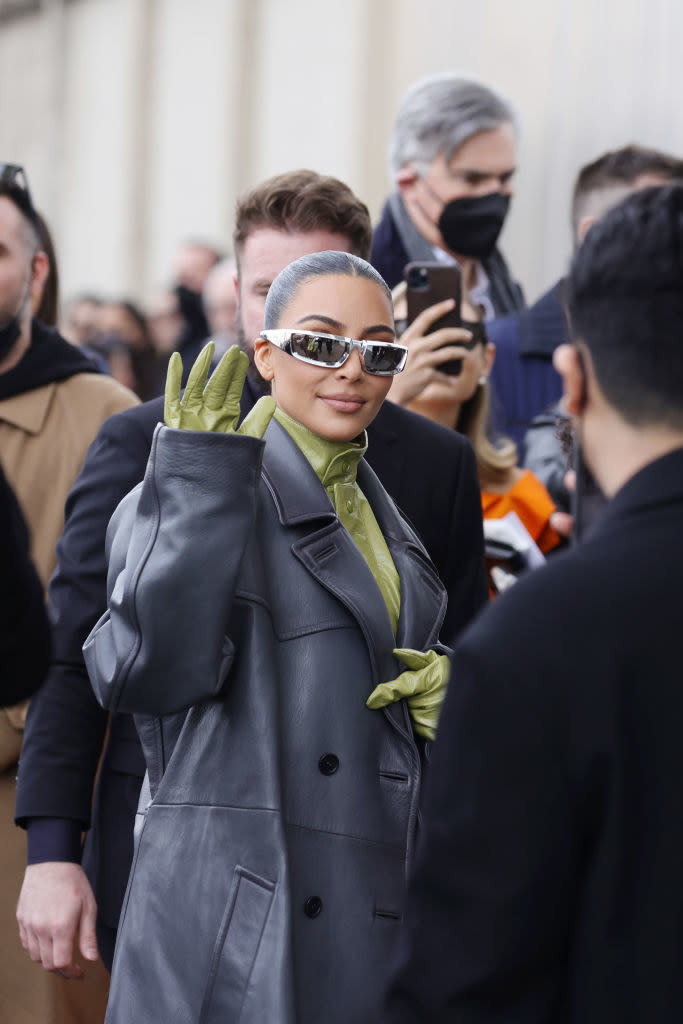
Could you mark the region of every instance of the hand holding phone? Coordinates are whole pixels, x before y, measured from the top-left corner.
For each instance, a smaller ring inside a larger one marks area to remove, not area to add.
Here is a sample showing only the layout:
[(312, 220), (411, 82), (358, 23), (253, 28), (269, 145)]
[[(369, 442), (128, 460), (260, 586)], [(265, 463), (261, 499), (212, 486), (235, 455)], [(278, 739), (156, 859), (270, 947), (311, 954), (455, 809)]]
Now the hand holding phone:
[[(433, 262), (411, 262), (405, 268), (407, 315), (408, 325), (412, 324), (417, 317), (427, 309), (447, 299), (452, 299), (455, 304), (450, 311), (433, 322), (428, 333), (432, 333), (446, 327), (461, 327), (460, 307), (462, 294), (462, 284), (460, 271), (457, 266)], [(439, 371), (457, 377), (462, 370), (462, 359), (455, 359), (439, 364)]]

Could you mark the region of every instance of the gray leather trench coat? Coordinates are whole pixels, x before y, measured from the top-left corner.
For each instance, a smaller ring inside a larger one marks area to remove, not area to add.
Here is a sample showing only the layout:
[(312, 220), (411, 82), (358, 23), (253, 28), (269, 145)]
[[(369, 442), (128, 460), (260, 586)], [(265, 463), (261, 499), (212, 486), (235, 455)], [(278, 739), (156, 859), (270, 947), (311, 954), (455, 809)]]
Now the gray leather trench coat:
[(83, 650), (97, 697), (105, 707), (137, 713), (148, 769), (148, 800), (141, 805), (133, 866), (121, 917), (107, 1023), (349, 1024), (377, 1014), (402, 917), (405, 877), (416, 829), (422, 763), (404, 701), (377, 712), (364, 706), (372, 688), (403, 670), (392, 654), (395, 645), (423, 650), (436, 645), (447, 598), (425, 550), (363, 459), (357, 478), (374, 511), (401, 578), (401, 611), (396, 641), (380, 590), (307, 460), (280, 425), (272, 420), (264, 440), (157, 427), (144, 482), (121, 503), (108, 529), (110, 609), (95, 626)]

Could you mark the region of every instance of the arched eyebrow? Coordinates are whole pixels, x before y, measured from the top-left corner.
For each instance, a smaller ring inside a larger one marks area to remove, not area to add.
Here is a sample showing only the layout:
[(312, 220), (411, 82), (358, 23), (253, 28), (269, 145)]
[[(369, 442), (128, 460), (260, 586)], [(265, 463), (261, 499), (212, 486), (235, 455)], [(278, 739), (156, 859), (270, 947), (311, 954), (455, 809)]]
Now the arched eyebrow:
[(311, 320), (324, 323), (339, 330), (343, 330), (343, 325), (337, 320), (321, 314), (308, 314), (296, 321), (294, 325), (299, 325)]
[(363, 336), (370, 334), (381, 332), (385, 332), (390, 333), (394, 338), (396, 335), (395, 329), (389, 325), (385, 324), (378, 324), (365, 327), (363, 331)]
[[(294, 326), (301, 325), (309, 321), (313, 321), (326, 324), (339, 332), (343, 332), (345, 326), (340, 322), (323, 314), (308, 314), (296, 321)], [(396, 333), (393, 327), (387, 324), (378, 324), (368, 326), (364, 328), (363, 335), (384, 331), (395, 337)]]

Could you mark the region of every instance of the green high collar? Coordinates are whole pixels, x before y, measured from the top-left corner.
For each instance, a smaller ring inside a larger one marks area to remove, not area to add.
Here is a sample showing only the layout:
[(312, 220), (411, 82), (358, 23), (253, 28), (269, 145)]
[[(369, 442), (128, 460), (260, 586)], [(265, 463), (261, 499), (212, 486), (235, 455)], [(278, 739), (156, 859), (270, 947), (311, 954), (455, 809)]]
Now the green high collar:
[(360, 461), (367, 451), (367, 435), (364, 430), (358, 441), (344, 442), (335, 442), (321, 437), (276, 407), (274, 417), (289, 434), (310, 463), (320, 481), (326, 489), (340, 483), (355, 483), (358, 466)]

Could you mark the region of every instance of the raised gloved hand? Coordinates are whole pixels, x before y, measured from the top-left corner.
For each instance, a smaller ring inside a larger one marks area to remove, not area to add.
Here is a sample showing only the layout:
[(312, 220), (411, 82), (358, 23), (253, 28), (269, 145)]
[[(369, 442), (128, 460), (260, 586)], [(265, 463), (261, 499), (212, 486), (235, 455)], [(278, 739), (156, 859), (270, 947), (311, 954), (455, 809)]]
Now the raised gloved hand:
[(169, 362), (165, 391), (164, 420), (167, 426), (180, 429), (229, 433), (233, 432), (259, 438), (263, 436), (275, 409), (275, 400), (270, 396), (260, 399), (236, 431), (240, 413), (240, 399), (249, 364), (248, 356), (235, 344), (224, 354), (208, 382), (207, 378), (214, 351), (214, 344), (210, 342), (203, 348), (192, 367), (182, 399), (180, 395), (183, 366), (179, 353), (173, 353)]
[(426, 739), (434, 740), (440, 711), (447, 687), (450, 673), (450, 662), (448, 657), (431, 650), (425, 653), (409, 649), (394, 649), (394, 655), (406, 665), (408, 670), (402, 673), (394, 680), (378, 685), (365, 703), (369, 709), (379, 709), (397, 701), (402, 698), (406, 699), (416, 733)]

